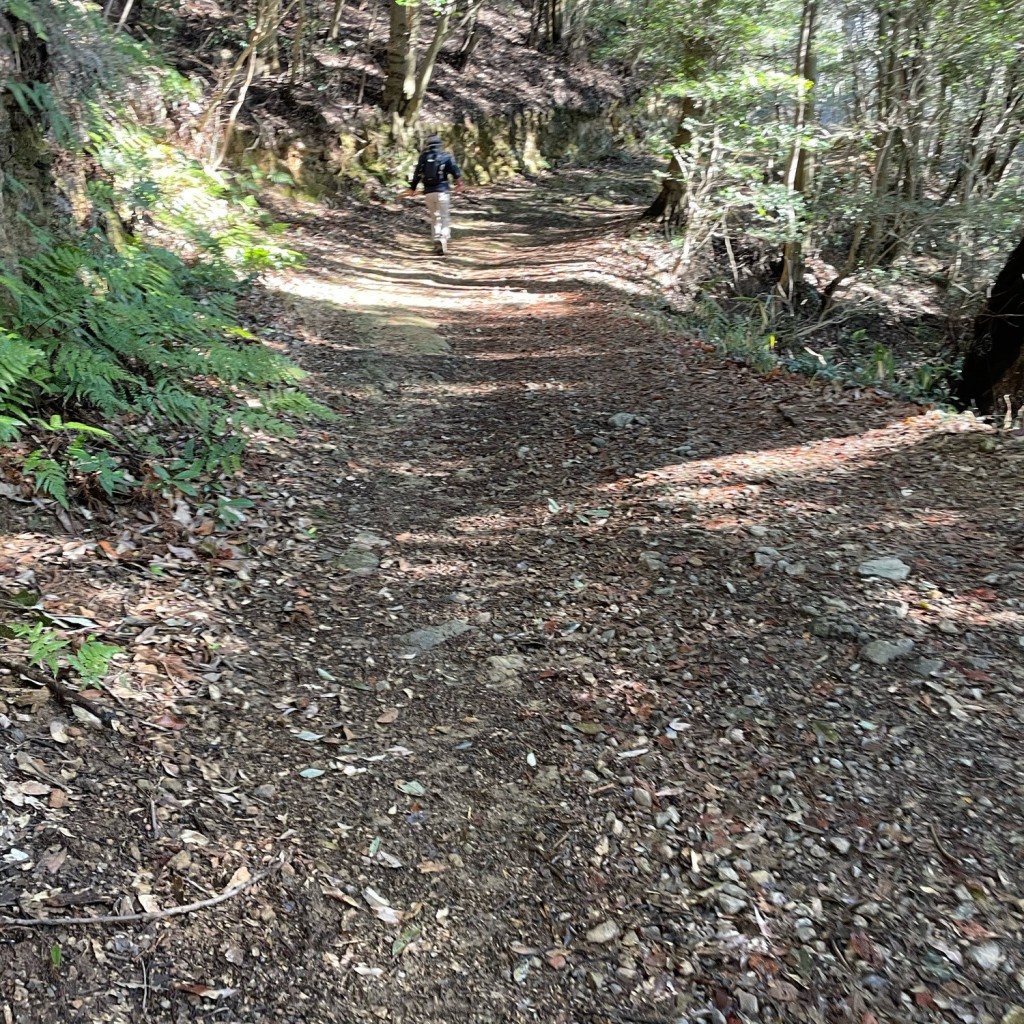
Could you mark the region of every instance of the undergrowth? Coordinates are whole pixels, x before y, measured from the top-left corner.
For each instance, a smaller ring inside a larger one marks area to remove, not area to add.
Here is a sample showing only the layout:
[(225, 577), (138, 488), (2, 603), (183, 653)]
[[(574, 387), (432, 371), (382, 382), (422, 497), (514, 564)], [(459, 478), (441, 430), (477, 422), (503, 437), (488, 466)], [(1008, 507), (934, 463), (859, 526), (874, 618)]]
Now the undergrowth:
[[(0, 0), (0, 10), (16, 29), (2, 47), (37, 42), (45, 60), (32, 66), (41, 80), (0, 80), (0, 100), (41, 155), (37, 167), (86, 167), (87, 173), (68, 194), (68, 175), (51, 182), (51, 194), (39, 195), (39, 180), (20, 182), (8, 167), (0, 177), (6, 216), (18, 209), (19, 229), (29, 240), (18, 260), (0, 264), (0, 441), (8, 473), (19, 472), (22, 489), (40, 504), (93, 515), (98, 508), (135, 500), (175, 507), (181, 500), (222, 526), (236, 526), (253, 502), (237, 492), (246, 448), (257, 438), (293, 435), (297, 419), (332, 415), (301, 391), (302, 370), (242, 327), (236, 306), (262, 270), (296, 263), (298, 257), (280, 242), (284, 227), (270, 222), (254, 197), (225, 173), (211, 172), (149, 128), (145, 110), (188, 97), (190, 87), (142, 46), (113, 35), (98, 14), (68, 0)], [(118, 649), (92, 638), (76, 644), (53, 622), (0, 625), (0, 634), (20, 643), (27, 661), (43, 671), (74, 673), (86, 683), (103, 677)], [(60, 219), (45, 210), (56, 202), (69, 210)]]
[(815, 350), (801, 339), (797, 330), (780, 324), (762, 302), (756, 301), (751, 312), (729, 311), (706, 295), (685, 313), (656, 313), (657, 317), (668, 318), (673, 326), (713, 346), (722, 356), (739, 362), (761, 373), (779, 369), (862, 387), (875, 386), (901, 398), (953, 408), (949, 385), (956, 368), (937, 359), (912, 361), (899, 359), (892, 348), (880, 342), (870, 344), (864, 331), (854, 332), (850, 339), (863, 354), (840, 359)]
[[(67, 508), (76, 500), (125, 497), (140, 489), (176, 491), (198, 501), (217, 489), (217, 481), (238, 472), (244, 449), (255, 435), (289, 435), (294, 417), (330, 415), (298, 389), (303, 372), (265, 345), (239, 324), (234, 305), (260, 271), (298, 260), (278, 239), (284, 227), (267, 222), (253, 195), (234, 185), (229, 175), (210, 172), (143, 124), (132, 108), (113, 98), (111, 82), (85, 82), (86, 96), (59, 98), (46, 82), (6, 83), (6, 91), (25, 115), (37, 114), (51, 154), (93, 167), (84, 189), (90, 212), (85, 230), (64, 224), (31, 227), (34, 242), (17, 267), (0, 275), (0, 443), (25, 449), (20, 465), (33, 491)], [(112, 38), (101, 19), (61, 0), (41, 5), (30, 30), (52, 40), (63, 39), (54, 29), (72, 28), (82, 46), (103, 53), (105, 66), (119, 68), (120, 85), (160, 91), (164, 100), (182, 98), (189, 86), (134, 43), (127, 47)], [(74, 81), (88, 80), (88, 68), (68, 75)], [(10, 193), (21, 186), (8, 175), (3, 187)]]

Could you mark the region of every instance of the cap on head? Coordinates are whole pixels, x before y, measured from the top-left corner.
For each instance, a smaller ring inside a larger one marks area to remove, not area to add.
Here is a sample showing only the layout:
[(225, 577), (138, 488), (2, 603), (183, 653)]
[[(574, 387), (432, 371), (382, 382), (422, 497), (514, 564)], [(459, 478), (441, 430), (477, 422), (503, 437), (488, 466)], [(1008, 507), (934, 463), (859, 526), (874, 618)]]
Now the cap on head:
[(426, 138), (426, 144), (429, 148), (440, 147), (442, 143), (442, 140), (440, 136), (436, 134), (432, 134)]

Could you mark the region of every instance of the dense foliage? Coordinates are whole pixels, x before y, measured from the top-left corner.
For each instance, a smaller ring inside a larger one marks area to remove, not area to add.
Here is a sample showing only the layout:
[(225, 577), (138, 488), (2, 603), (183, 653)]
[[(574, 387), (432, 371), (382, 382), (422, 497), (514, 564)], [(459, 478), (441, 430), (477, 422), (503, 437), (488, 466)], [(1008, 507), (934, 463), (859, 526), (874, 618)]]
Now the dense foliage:
[[(47, 80), (8, 81), (13, 133), (33, 138), (51, 160), (51, 189), (29, 189), (9, 172), (3, 191), (21, 204), (27, 228), (19, 260), (0, 275), (5, 310), (0, 338), (0, 440), (23, 453), (23, 469), (36, 491), (67, 507), (73, 496), (119, 498), (141, 488), (187, 493), (197, 500), (221, 478), (237, 471), (246, 442), (257, 432), (286, 433), (292, 428), (282, 416), (324, 414), (297, 389), (301, 371), (238, 325), (233, 306), (256, 270), (295, 258), (273, 241), (274, 225), (262, 222), (253, 197), (165, 143), (137, 112), (116, 99), (109, 69), (119, 75), (121, 87), (182, 92), (183, 82), (134, 45), (122, 46), (96, 16), (67, 3), (33, 7), (33, 21), (15, 18), (21, 9), (9, 5), (8, 18), (27, 44), (37, 43), (39, 73)], [(91, 167), (89, 176), (58, 175), (60, 159)], [(46, 203), (63, 199), (70, 217), (47, 216)], [(105, 59), (99, 65), (89, 59), (89, 52)]]

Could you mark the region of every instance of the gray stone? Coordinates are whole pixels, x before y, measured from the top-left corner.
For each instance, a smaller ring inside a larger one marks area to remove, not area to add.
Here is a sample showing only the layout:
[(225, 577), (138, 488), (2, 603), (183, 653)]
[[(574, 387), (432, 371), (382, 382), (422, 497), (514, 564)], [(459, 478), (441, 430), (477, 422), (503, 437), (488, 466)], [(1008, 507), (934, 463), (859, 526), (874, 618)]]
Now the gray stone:
[(648, 421), (644, 416), (638, 414), (626, 412), (621, 412), (611, 415), (607, 422), (613, 428), (620, 429), (634, 425), (642, 426), (647, 425)]
[(756, 1018), (759, 1014), (759, 1006), (757, 998), (751, 993), (741, 990), (737, 990), (736, 996), (740, 1011), (748, 1018)]
[(521, 655), (496, 655), (487, 658), (488, 674), (491, 681), (499, 683), (514, 679), (525, 669), (527, 663), (525, 657)]
[(620, 929), (618, 923), (609, 919), (597, 925), (586, 932), (586, 937), (587, 941), (593, 944), (606, 944), (615, 940), (620, 935)]
[(830, 845), (838, 852), (842, 855), (846, 855), (850, 850), (852, 846), (851, 841), (845, 837), (837, 836), (829, 839)]
[(403, 635), (400, 639), (404, 644), (417, 651), (427, 651), (472, 629), (468, 623), (458, 620), (450, 620), (437, 626), (431, 626), (422, 628)]
[(757, 566), (764, 567), (772, 567), (781, 557), (779, 551), (771, 547), (762, 547), (757, 549), (754, 556), (754, 561)]
[(891, 642), (883, 640), (876, 640), (864, 645), (861, 649), (861, 655), (865, 660), (880, 666), (885, 666), (896, 660), (908, 656), (914, 649), (914, 641), (906, 638), (895, 642)]
[(889, 556), (872, 559), (861, 563), (858, 568), (859, 575), (866, 577), (877, 577), (896, 582), (903, 581), (909, 576), (910, 567), (898, 558)]
[(657, 572), (664, 571), (667, 567), (660, 553), (655, 551), (645, 551), (640, 554), (639, 559), (640, 563), (646, 568), (652, 571)]
[(914, 664), (914, 672), (923, 677), (928, 678), (941, 671), (943, 667), (944, 663), (941, 659), (931, 659), (921, 658)]
[(999, 944), (993, 940), (969, 948), (968, 955), (975, 964), (986, 971), (993, 971), (1000, 965), (1005, 958), (1005, 954)]
[(742, 912), (747, 906), (746, 900), (721, 892), (717, 895), (717, 901), (718, 905), (723, 912), (729, 916), (733, 916)]
[(865, 632), (860, 624), (852, 620), (823, 616), (813, 620), (811, 624), (811, 635), (824, 639), (848, 639), (859, 640), (865, 636)]
[(636, 787), (632, 793), (632, 799), (634, 804), (639, 807), (645, 809), (651, 809), (653, 801), (650, 793), (646, 788)]
[(335, 564), (338, 569), (346, 569), (356, 574), (370, 574), (379, 567), (379, 558), (371, 549), (358, 545), (353, 545), (337, 558)]

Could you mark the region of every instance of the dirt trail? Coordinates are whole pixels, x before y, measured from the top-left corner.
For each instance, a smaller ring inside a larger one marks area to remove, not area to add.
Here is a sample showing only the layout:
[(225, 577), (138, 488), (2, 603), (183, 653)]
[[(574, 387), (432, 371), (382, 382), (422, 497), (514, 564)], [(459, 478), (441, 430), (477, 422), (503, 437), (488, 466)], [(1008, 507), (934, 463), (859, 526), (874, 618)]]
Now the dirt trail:
[[(218, 908), (148, 926), (0, 932), (0, 997), (17, 1021), (503, 1022), (1007, 1021), (1024, 1000), (1024, 778), (1020, 766), (1024, 573), (1017, 497), (1024, 447), (959, 420), (793, 377), (758, 377), (641, 316), (642, 250), (624, 239), (624, 207), (590, 204), (569, 177), (556, 188), (483, 191), (457, 209), (454, 251), (444, 262), (430, 256), (413, 211), (325, 210), (302, 229), (308, 267), (274, 281), (261, 309), (340, 418), (264, 456), (266, 537), (247, 566), (178, 566), (164, 583), (108, 570), (129, 623), (156, 622), (145, 643), (163, 645), (161, 686), (183, 727), (85, 734), (54, 744), (42, 713), (22, 723), (8, 761), (66, 781), (61, 807), (19, 806), (7, 833), (29, 861), (6, 863), (0, 892), (7, 913), (71, 913), (54, 894), (84, 892), (106, 914), (139, 893), (163, 907), (208, 897), (287, 854), (281, 871)], [(202, 641), (204, 655), (173, 662), (183, 633)], [(25, 906), (26, 891), (51, 897)]]

